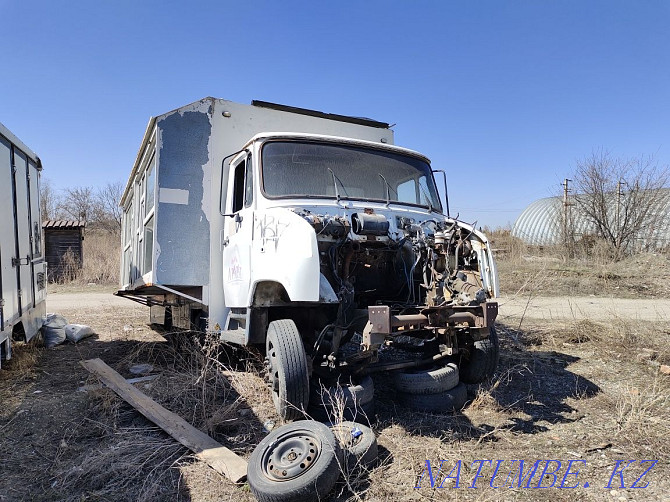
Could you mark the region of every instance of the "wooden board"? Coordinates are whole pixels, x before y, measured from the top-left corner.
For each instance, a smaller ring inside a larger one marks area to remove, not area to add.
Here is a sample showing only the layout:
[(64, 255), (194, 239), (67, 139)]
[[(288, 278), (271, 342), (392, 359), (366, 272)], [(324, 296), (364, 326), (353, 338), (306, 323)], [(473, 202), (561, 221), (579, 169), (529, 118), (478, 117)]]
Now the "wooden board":
[(205, 462), (216, 471), (225, 476), (235, 483), (240, 483), (246, 478), (247, 468), (247, 461), (220, 444), (208, 435), (192, 426), (182, 418), (166, 409), (127, 382), (123, 377), (98, 358), (80, 362), (91, 373), (96, 375), (111, 389), (148, 419), (160, 427), (172, 437), (195, 453), (197, 458)]
[[(150, 375), (136, 378), (126, 379), (126, 382), (131, 383), (129, 384), (141, 383), (154, 380), (159, 377), (158, 373), (153, 375)], [(92, 384), (90, 385), (86, 385), (82, 386), (77, 389), (78, 392), (86, 392), (94, 390), (98, 390), (103, 388), (106, 386), (103, 384)]]

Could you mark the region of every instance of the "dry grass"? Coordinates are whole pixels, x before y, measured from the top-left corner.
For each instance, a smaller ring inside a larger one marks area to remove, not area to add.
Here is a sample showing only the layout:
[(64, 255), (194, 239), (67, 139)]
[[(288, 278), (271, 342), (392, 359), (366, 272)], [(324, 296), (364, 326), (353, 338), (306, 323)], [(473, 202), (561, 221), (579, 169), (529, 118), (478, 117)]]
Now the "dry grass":
[(5, 380), (10, 380), (18, 378), (24, 378), (34, 372), (37, 362), (45, 349), (42, 336), (39, 334), (27, 342), (22, 342), (12, 341), (12, 359), (2, 362), (2, 368), (0, 371), (0, 381)]
[(572, 347), (587, 350), (595, 350), (599, 358), (608, 361), (618, 361), (625, 360), (641, 362), (653, 367), (670, 363), (670, 348), (667, 343), (670, 332), (670, 322), (642, 322), (614, 316), (607, 322), (597, 322), (586, 319), (581, 320), (544, 322), (534, 321), (532, 326), (525, 330), (523, 344), (528, 345), (543, 344), (558, 350)]
[(531, 294), (535, 296), (561, 296), (565, 295), (588, 296), (614, 296), (622, 298), (664, 298), (670, 295), (670, 257), (665, 254), (642, 253), (618, 262), (596, 260), (591, 258), (577, 259), (569, 259), (555, 250), (536, 250), (529, 249), (526, 253), (518, 255), (504, 255), (498, 257), (498, 268), (502, 293), (505, 296), (520, 294)]
[(70, 249), (62, 256), (61, 261), (63, 271), (61, 283), (86, 284), (92, 283), (106, 285), (117, 284), (119, 279), (120, 259), (120, 238), (115, 234), (99, 229), (91, 229), (86, 232), (83, 244), (83, 266)]
[(670, 293), (670, 256), (669, 252), (641, 252), (619, 261), (614, 261), (612, 251), (607, 244), (597, 239), (585, 239), (575, 244), (574, 250), (570, 251), (564, 246), (528, 246), (519, 239), (512, 236), (509, 229), (500, 229), (487, 232), (496, 256), (503, 295), (528, 294), (547, 296), (558, 296), (570, 294), (604, 296), (612, 295), (624, 298), (651, 297), (667, 297)]
[[(341, 476), (334, 490), (337, 497), (348, 500), (363, 500), (363, 498), (370, 487), (372, 469), (354, 461), (350, 462), (345, 454), (343, 461), (339, 465)], [(346, 405), (346, 401), (342, 392), (329, 390), (322, 386), (321, 393), (322, 402), (329, 411), (329, 418), (331, 423), (336, 426), (348, 420), (345, 416)], [(360, 416), (354, 415), (355, 421), (364, 424), (368, 424), (375, 418), (366, 416), (362, 411)], [(336, 438), (341, 444), (346, 441), (336, 433)]]
[[(477, 459), (506, 459), (508, 470), (512, 459), (582, 459), (588, 462), (582, 477), (604, 484), (616, 458), (668, 458), (669, 379), (658, 375), (657, 368), (650, 364), (665, 356), (653, 341), (668, 325), (649, 325), (644, 330), (628, 322), (597, 323), (581, 321), (554, 322), (527, 320), (520, 326), (499, 325), (502, 346), (500, 367), (494, 379), (479, 386), (469, 386), (469, 403), (462, 411), (451, 414), (420, 413), (397, 406), (388, 375), (375, 376), (377, 419), (372, 424), (381, 447), (378, 461), (370, 470), (342, 464), (342, 476), (333, 493), (332, 500), (506, 500), (566, 500), (606, 497), (609, 491), (557, 490), (536, 491), (509, 487), (495, 489), (488, 487), (488, 478), (481, 479), (477, 489), (467, 489), (474, 475), (472, 462)], [(88, 396), (89, 410), (63, 433), (53, 478), (61, 500), (175, 500), (202, 501), (227, 500), (252, 501), (248, 489), (233, 486), (202, 463), (193, 461), (188, 452), (111, 392), (103, 389)], [(212, 340), (200, 340), (186, 334), (168, 334), (163, 342), (144, 343), (134, 338), (126, 342), (136, 347), (111, 365), (127, 377), (130, 364), (150, 363), (161, 377), (140, 387), (155, 400), (245, 457), (265, 434), (262, 423), (276, 419), (262, 376), (262, 367), (248, 359), (234, 366), (227, 350)], [(415, 487), (427, 460), (434, 462), (445, 460), (450, 469), (460, 460), (462, 468), (459, 488), (447, 482), (443, 488)], [(653, 488), (634, 496), (649, 499), (664, 493), (666, 468), (661, 467), (651, 480)], [(651, 347), (652, 356), (638, 361), (627, 342)], [(343, 403), (334, 408), (342, 421)], [(238, 359), (253, 356), (240, 352), (233, 355)]]
[(78, 464), (61, 473), (57, 478), (63, 489), (74, 495), (68, 500), (134, 500), (139, 501), (164, 500), (179, 492), (179, 481), (178, 462), (186, 456), (185, 448), (165, 435), (163, 431), (147, 424), (129, 425), (119, 425), (124, 422), (132, 423), (134, 412), (122, 411), (113, 406), (105, 412), (113, 412), (115, 416), (111, 424), (106, 421), (87, 420), (67, 438), (62, 441), (61, 446), (65, 449), (70, 441), (80, 441), (88, 439), (98, 438), (97, 445), (80, 458)]
[(120, 264), (120, 238), (116, 235), (105, 231), (97, 230), (93, 230), (86, 233), (86, 237), (84, 241), (84, 263), (80, 274), (77, 280), (82, 283), (113, 284), (118, 283)]
[(670, 442), (668, 442), (668, 433), (670, 429), (670, 395), (668, 391), (670, 378), (662, 376), (657, 376), (649, 381), (623, 385), (618, 394), (613, 400), (618, 428), (615, 437), (632, 448), (639, 448), (647, 454), (657, 455), (666, 459), (670, 452)]
[[(670, 452), (667, 436), (670, 429), (670, 378), (659, 374), (658, 365), (670, 362), (670, 321), (643, 322), (614, 315), (606, 321), (567, 319), (512, 319), (498, 326), (501, 343), (501, 360), (495, 379), (478, 386), (469, 386), (469, 402), (461, 412), (440, 415), (409, 410), (399, 407), (387, 375), (375, 375), (377, 417), (372, 424), (380, 445), (379, 461), (369, 470), (342, 465), (343, 475), (331, 497), (335, 500), (540, 500), (565, 501), (618, 498), (662, 501), (670, 490), (668, 463), (656, 466), (648, 479), (652, 485), (646, 490), (620, 490), (615, 497), (602, 488), (618, 459), (667, 459)], [(81, 399), (90, 404), (84, 414), (72, 418), (72, 425), (53, 434), (63, 445), (55, 459), (49, 457), (51, 478), (34, 489), (48, 494), (41, 500), (119, 500), (252, 501), (248, 488), (233, 486), (200, 462), (194, 461), (186, 450), (106, 389)], [(258, 360), (244, 351), (232, 355), (213, 340), (200, 340), (184, 334), (168, 334), (165, 341), (148, 343), (146, 327), (124, 334), (125, 323), (144, 323), (138, 319), (129, 320), (125, 312), (90, 312), (79, 321), (114, 326), (134, 349), (115, 361), (100, 347), (100, 355), (127, 377), (130, 364), (150, 363), (161, 377), (140, 387), (155, 400), (246, 458), (265, 433), (263, 426), (277, 420)], [(662, 290), (668, 258), (661, 255), (642, 255), (620, 264), (570, 261), (540, 253), (534, 254), (520, 246), (521, 255), (500, 261), (503, 287), (530, 297), (551, 292), (602, 294), (625, 291), (626, 296)], [(527, 490), (516, 487), (490, 488), (486, 477), (473, 489), (466, 488), (474, 477), (472, 462), (477, 459), (506, 459), (508, 470), (512, 459), (578, 459), (587, 461), (580, 479), (594, 481), (595, 489)], [(445, 483), (443, 488), (415, 487), (427, 461), (445, 460), (449, 469), (462, 461), (461, 486)], [(28, 412), (1, 417), (17, 428)], [(633, 471), (625, 478), (629, 483), (641, 472)], [(63, 400), (68, 404), (72, 390), (65, 390)], [(15, 443), (8, 443), (2, 452), (11, 452)], [(58, 492), (47, 491), (54, 481)]]
[[(188, 500), (188, 490), (183, 484), (181, 468), (192, 463), (190, 452), (165, 433), (147, 421), (109, 390), (104, 389), (91, 394), (92, 405), (88, 416), (65, 442), (89, 440), (93, 437), (97, 438), (96, 445), (78, 462), (59, 473), (57, 477), (63, 488), (78, 494), (73, 500), (79, 497), (108, 500), (156, 501), (183, 497)], [(262, 435), (261, 426), (229, 380), (231, 369), (227, 366), (223, 347), (213, 339), (200, 339), (188, 333), (172, 333), (166, 335), (167, 341), (141, 344), (115, 366), (124, 374), (131, 365), (148, 362), (160, 374), (158, 378), (142, 386), (141, 390), (165, 407), (240, 454), (247, 455)], [(219, 488), (224, 491), (233, 487), (225, 482)]]

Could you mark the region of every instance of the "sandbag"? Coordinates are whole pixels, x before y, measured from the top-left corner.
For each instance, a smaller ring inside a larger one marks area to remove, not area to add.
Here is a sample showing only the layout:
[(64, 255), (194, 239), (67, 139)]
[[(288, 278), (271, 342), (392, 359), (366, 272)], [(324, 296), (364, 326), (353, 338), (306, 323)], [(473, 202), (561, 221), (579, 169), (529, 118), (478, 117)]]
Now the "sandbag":
[(94, 334), (93, 330), (90, 326), (78, 324), (67, 324), (64, 329), (65, 329), (65, 334), (68, 340), (73, 343), (76, 343), (85, 338)]
[(66, 340), (65, 326), (68, 324), (66, 319), (61, 315), (53, 313), (48, 313), (45, 319), (43, 326), (44, 342), (46, 348), (52, 348), (62, 343)]

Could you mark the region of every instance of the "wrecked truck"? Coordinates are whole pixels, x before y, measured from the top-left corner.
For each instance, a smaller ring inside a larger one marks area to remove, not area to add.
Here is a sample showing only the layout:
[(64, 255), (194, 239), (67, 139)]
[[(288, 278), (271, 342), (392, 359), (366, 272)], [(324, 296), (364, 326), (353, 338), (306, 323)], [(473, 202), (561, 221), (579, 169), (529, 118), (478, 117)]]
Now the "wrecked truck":
[(459, 381), (478, 382), (492, 375), (498, 360), (498, 342), (494, 327), (497, 311), (498, 280), (494, 259), (486, 236), (472, 226), (450, 217), (439, 195), (434, 171), (425, 155), (393, 145), (393, 132), (387, 123), (256, 101), (244, 105), (210, 97), (150, 119), (121, 202), (123, 208), (120, 295), (150, 306), (151, 322), (173, 327), (204, 331), (232, 344), (257, 347), (265, 356), (268, 382), (277, 412), (285, 420), (297, 419), (317, 401), (325, 401), (317, 390), (345, 384), (345, 406), (373, 413), (370, 373), (392, 370), (399, 395), (408, 406), (435, 411), (457, 406), (465, 391)]

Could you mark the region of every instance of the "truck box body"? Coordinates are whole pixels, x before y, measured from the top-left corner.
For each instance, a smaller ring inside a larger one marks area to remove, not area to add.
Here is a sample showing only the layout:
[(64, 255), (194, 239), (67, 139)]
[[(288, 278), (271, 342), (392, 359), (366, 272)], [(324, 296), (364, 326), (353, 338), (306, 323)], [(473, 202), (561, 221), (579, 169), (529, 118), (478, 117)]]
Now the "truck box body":
[(10, 359), (12, 337), (28, 340), (34, 336), (41, 327), (46, 310), (46, 266), (42, 249), (42, 226), (39, 199), (39, 183), (42, 166), (39, 158), (4, 126), (0, 124), (0, 344), (3, 358)]
[(201, 303), (208, 310), (210, 326), (223, 326), (228, 314), (223, 295), (223, 270), (222, 255), (225, 218), (219, 208), (225, 207), (221, 187), (227, 185), (228, 175), (224, 161), (237, 152), (257, 133), (273, 131), (288, 131), (346, 137), (389, 144), (393, 144), (393, 133), (387, 124), (370, 120), (333, 115), (258, 102), (249, 106), (210, 97), (151, 119), (148, 126), (121, 202), (124, 212), (122, 227), (121, 295), (173, 295)]

